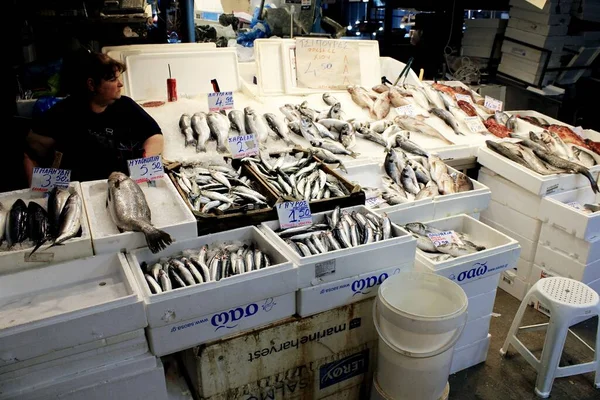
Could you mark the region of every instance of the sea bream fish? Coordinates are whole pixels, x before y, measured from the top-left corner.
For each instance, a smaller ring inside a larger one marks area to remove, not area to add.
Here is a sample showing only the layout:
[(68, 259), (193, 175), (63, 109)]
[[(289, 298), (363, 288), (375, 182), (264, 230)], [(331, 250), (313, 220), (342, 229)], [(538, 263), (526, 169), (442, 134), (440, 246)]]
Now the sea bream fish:
[(148, 246), (153, 253), (162, 250), (173, 242), (169, 234), (154, 227), (151, 222), (151, 212), (146, 201), (144, 194), (136, 182), (132, 180), (126, 175), (120, 172), (112, 172), (108, 179), (107, 206), (113, 221), (118, 228), (124, 231), (135, 231), (144, 233)]
[(222, 114), (210, 112), (207, 116), (207, 123), (209, 127), (211, 133), (217, 142), (217, 151), (221, 153), (227, 152), (227, 139), (229, 135), (229, 131), (230, 125), (228, 118)]
[(265, 120), (262, 116), (258, 114), (250, 107), (244, 108), (246, 128), (246, 132), (250, 134), (255, 134), (260, 143), (265, 143), (268, 138), (268, 130), (267, 125)]
[(181, 131), (185, 138), (185, 147), (192, 146), (196, 146), (196, 140), (194, 137), (194, 133), (192, 128), (191, 119), (190, 115), (185, 113), (181, 115), (179, 122), (179, 127)]
[(231, 128), (237, 131), (240, 135), (246, 134), (245, 115), (243, 111), (237, 110), (231, 110), (228, 115), (228, 118), (231, 124)]
[(192, 117), (191, 121), (193, 129), (197, 137), (196, 152), (206, 152), (206, 144), (210, 136), (210, 129), (207, 121), (207, 117), (205, 113), (195, 113)]

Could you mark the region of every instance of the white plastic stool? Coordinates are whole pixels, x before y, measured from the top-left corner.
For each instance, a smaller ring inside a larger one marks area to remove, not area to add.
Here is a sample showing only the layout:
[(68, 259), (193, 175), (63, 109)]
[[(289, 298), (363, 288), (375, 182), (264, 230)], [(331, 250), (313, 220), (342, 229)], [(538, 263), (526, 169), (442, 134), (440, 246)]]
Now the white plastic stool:
[[(559, 277), (552, 277), (539, 280), (528, 292), (521, 304), (500, 353), (504, 357), (510, 344), (537, 370), (537, 378), (535, 392), (538, 397), (545, 398), (549, 396), (555, 378), (581, 374), (595, 371), (595, 387), (600, 389), (600, 320), (596, 337), (596, 349), (593, 361), (586, 363), (563, 367), (559, 367), (559, 363), (570, 326), (576, 323), (600, 314), (600, 300), (598, 294), (586, 285), (582, 283), (571, 279)], [(522, 318), (528, 304), (534, 299), (538, 300), (550, 310), (550, 323), (519, 327)], [(516, 336), (517, 331), (531, 331), (547, 329), (546, 336), (540, 360), (531, 353)], [(587, 347), (595, 351), (575, 334), (570, 332)]]

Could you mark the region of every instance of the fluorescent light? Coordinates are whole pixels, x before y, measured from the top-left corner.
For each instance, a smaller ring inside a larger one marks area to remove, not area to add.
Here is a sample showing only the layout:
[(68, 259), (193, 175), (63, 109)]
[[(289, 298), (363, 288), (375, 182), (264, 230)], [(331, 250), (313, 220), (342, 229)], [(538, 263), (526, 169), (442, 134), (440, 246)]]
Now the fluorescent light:
[(347, 30), (352, 30), (352, 26), (350, 25), (348, 25), (347, 28)]
[(383, 27), (379, 27), (378, 29), (379, 31), (383, 31)]
[(360, 32), (357, 31), (356, 34), (356, 36), (360, 36)]
[(404, 24), (400, 24), (400, 28), (403, 29), (405, 28), (405, 25)]
[(355, 24), (359, 24), (360, 22), (361, 21), (357, 20), (356, 19)]

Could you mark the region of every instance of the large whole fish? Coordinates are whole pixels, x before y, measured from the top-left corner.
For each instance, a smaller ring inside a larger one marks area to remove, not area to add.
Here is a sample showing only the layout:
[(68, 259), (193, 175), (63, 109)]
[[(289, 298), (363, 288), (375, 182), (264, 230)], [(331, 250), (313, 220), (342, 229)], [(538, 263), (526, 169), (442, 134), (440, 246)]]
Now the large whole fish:
[(186, 114), (182, 114), (179, 121), (179, 126), (182, 133), (185, 137), (185, 146), (196, 146), (196, 139), (194, 138), (194, 134), (192, 126), (191, 119), (190, 115)]
[(113, 221), (118, 228), (125, 231), (135, 231), (144, 233), (148, 246), (153, 253), (163, 250), (167, 246), (173, 242), (169, 234), (154, 227), (151, 223), (151, 213), (145, 198), (144, 194), (136, 182), (132, 180), (126, 175), (120, 172), (112, 172), (108, 179), (107, 206)]
[(439, 131), (423, 122), (419, 119), (408, 116), (399, 116), (394, 119), (395, 123), (402, 128), (411, 131), (419, 132), (426, 135), (437, 138), (443, 141), (448, 144), (454, 144), (442, 135)]
[(6, 223), (8, 215), (8, 211), (0, 202), (0, 245), (4, 241), (6, 228), (7, 224)]
[(28, 205), (27, 214), (27, 236), (35, 243), (35, 247), (30, 254), (32, 254), (48, 239), (50, 232), (49, 227), (49, 223), (46, 210), (39, 204), (34, 201), (30, 201)]
[(229, 131), (230, 125), (228, 118), (222, 114), (218, 113), (209, 113), (207, 117), (207, 122), (211, 133), (215, 138), (217, 142), (217, 151), (222, 153), (227, 151), (227, 139), (229, 135)]
[(83, 209), (81, 198), (75, 191), (69, 197), (61, 212), (59, 222), (58, 236), (52, 245), (58, 245), (71, 238), (78, 236), (81, 230), (81, 220)]
[(205, 113), (195, 113), (192, 117), (191, 121), (193, 130), (197, 137), (196, 152), (206, 152), (206, 144), (210, 137), (210, 129), (207, 121), (207, 117)]
[(263, 143), (267, 141), (268, 137), (268, 130), (267, 125), (265, 120), (262, 115), (257, 114), (251, 107), (247, 107), (244, 109), (245, 115), (245, 119), (246, 129), (247, 133), (251, 134), (255, 134), (259, 142)]
[(583, 174), (590, 182), (591, 187), (594, 193), (598, 193), (599, 189), (597, 183), (587, 168), (577, 163), (572, 162), (550, 153), (537, 150), (532, 150), (538, 157), (552, 166), (558, 168), (575, 173)]
[(56, 186), (49, 192), (48, 201), (48, 217), (50, 225), (50, 231), (51, 237), (57, 237), (60, 226), (60, 219), (61, 213), (70, 195), (69, 191), (61, 189)]
[(264, 116), (267, 123), (272, 130), (289, 145), (294, 145), (294, 143), (291, 139), (289, 135), (289, 129), (285, 122), (278, 117), (274, 114), (270, 113), (266, 113)]
[(9, 247), (11, 247), (15, 244), (23, 242), (27, 237), (27, 207), (22, 199), (18, 199), (13, 204), (9, 212), (6, 224), (6, 237)]

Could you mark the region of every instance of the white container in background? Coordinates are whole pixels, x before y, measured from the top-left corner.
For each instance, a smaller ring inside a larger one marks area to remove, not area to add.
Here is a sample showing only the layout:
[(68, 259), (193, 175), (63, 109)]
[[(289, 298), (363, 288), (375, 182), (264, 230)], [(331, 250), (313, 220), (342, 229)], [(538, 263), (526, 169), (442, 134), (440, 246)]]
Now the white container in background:
[(491, 339), (491, 335), (489, 333), (486, 338), (471, 344), (455, 349), (454, 352), (450, 373), (453, 374), (483, 362), (486, 360)]
[(564, 253), (574, 260), (581, 264), (590, 264), (600, 259), (600, 237), (596, 237), (594, 240), (588, 241), (579, 239), (563, 230), (548, 224), (543, 224), (539, 240), (539, 244), (549, 247), (554, 250)]
[[(573, 0), (555, 0), (545, 1), (542, 9), (532, 2), (525, 0), (510, 0), (509, 3), (512, 6), (517, 7), (524, 10), (547, 14), (569, 14)], [(539, 1), (534, 2), (539, 3)]]
[(497, 274), (506, 269), (513, 268), (517, 261), (520, 251), (520, 247), (517, 241), (486, 225), (464, 214), (456, 216), (427, 222), (428, 226), (445, 231), (450, 230), (465, 234), (476, 244), (487, 248), (478, 252), (440, 262), (435, 262), (422, 251), (417, 249), (416, 262), (426, 266), (432, 272), (446, 277), (460, 284), (480, 279), (490, 275)]
[[(468, 214), (479, 213), (488, 208), (491, 197), (491, 191), (486, 186), (475, 180), (471, 179), (473, 183), (474, 189), (469, 191), (434, 197), (434, 215), (433, 219), (437, 219), (460, 214)], [(449, 172), (457, 171), (448, 166)]]
[[(262, 223), (261, 228), (265, 235), (298, 267), (298, 288), (300, 289), (383, 269), (413, 262), (416, 248), (416, 240), (407, 231), (392, 223), (392, 238), (351, 248), (346, 248), (325, 253), (306, 257), (301, 257), (283, 240), (274, 232), (280, 229), (279, 221), (268, 221)], [(363, 206), (356, 206), (341, 209), (349, 213), (356, 211), (363, 214), (374, 213)], [(325, 215), (329, 215), (331, 211), (313, 214), (313, 223), (321, 223), (325, 221)]]
[(528, 281), (524, 281), (518, 278), (516, 271), (512, 270), (503, 271), (499, 282), (498, 287), (511, 295), (519, 300), (522, 300), (527, 292), (530, 286)]
[(535, 264), (546, 269), (557, 273), (561, 276), (566, 277), (585, 283), (591, 282), (600, 278), (600, 259), (588, 264), (582, 264), (574, 260), (566, 254), (559, 251), (555, 251), (544, 245), (538, 244), (535, 260)]
[(539, 212), (539, 218), (544, 221), (555, 226), (580, 239), (587, 240), (592, 240), (600, 235), (600, 212), (591, 213), (580, 210), (568, 204), (571, 203), (577, 203), (582, 209), (585, 204), (596, 204), (600, 203), (600, 195), (595, 194), (589, 185), (580, 189), (568, 191), (545, 197), (542, 201)]
[[(107, 179), (81, 183), (85, 205), (87, 210), (93, 245), (95, 254), (110, 253), (140, 248), (148, 246), (142, 232), (125, 232), (121, 233), (114, 223), (106, 206), (107, 194)], [(157, 228), (169, 233), (174, 241), (197, 237), (197, 220), (186, 205), (169, 178), (165, 176), (164, 178), (156, 180), (156, 187), (151, 187), (146, 183), (140, 184), (151, 212), (151, 222)]]
[(135, 280), (126, 264), (125, 256), (121, 254), (113, 254), (86, 258), (36, 269), (32, 269), (5, 275), (0, 280), (0, 367), (71, 347), (143, 328), (147, 325), (146, 317), (142, 300), (138, 295)]
[(521, 258), (518, 259), (516, 267), (517, 271), (517, 277), (521, 280), (525, 282), (527, 282), (531, 273), (532, 269), (534, 263), (531, 261), (527, 261)]
[(508, 229), (496, 222), (488, 220), (482, 216), (480, 219), (481, 222), (502, 233), (512, 238), (518, 242), (521, 248), (520, 258), (526, 261), (533, 262), (535, 258), (535, 254), (537, 249), (537, 243), (523, 237), (515, 232)]
[(302, 317), (332, 309), (351, 303), (359, 301), (376, 296), (378, 288), (387, 278), (396, 274), (402, 271), (407, 271), (413, 269), (413, 263), (410, 262), (405, 264), (363, 274), (298, 290), (297, 293), (297, 314)]
[[(30, 253), (34, 249), (34, 245), (20, 250), (21, 245), (15, 245), (16, 250), (0, 251), (0, 273), (3, 274), (46, 265), (59, 263), (67, 261), (91, 256), (93, 255), (92, 242), (85, 208), (82, 194), (80, 182), (71, 182), (69, 189), (71, 193), (75, 192), (79, 194), (82, 204), (81, 229), (82, 233), (80, 237), (73, 238), (67, 241), (62, 245), (49, 248), (51, 241), (47, 242), (43, 245), (30, 257)], [(17, 199), (22, 199), (26, 205), (31, 201), (35, 201), (48, 211), (47, 203), (47, 198), (44, 193), (31, 190), (30, 188), (10, 192), (0, 193), (0, 203), (8, 212)], [(8, 245), (5, 242), (2, 248)], [(5, 227), (0, 227), (0, 229), (5, 229)]]
[[(534, 242), (538, 241), (542, 225), (542, 221), (535, 218), (532, 218), (510, 207), (504, 205), (495, 201), (491, 201), (487, 210), (482, 211), (481, 217), (487, 220), (494, 221), (500, 223), (508, 229), (512, 231), (517, 232), (522, 236)], [(513, 205), (518, 209), (518, 204)]]
[(491, 198), (492, 200), (510, 208), (517, 208), (520, 213), (537, 219), (541, 202), (541, 197), (526, 190), (496, 173), (486, 168), (479, 169), (478, 181), (487, 186), (491, 191)]
[[(550, 50), (552, 51), (552, 55), (556, 54), (556, 52), (562, 49), (565, 41), (564, 36), (546, 36), (517, 29), (518, 28), (508, 27), (505, 33), (505, 37), (513, 38), (532, 45)], [(518, 43), (508, 42), (509, 45), (519, 45)]]
[(508, 27), (512, 27), (524, 31), (534, 33), (539, 35), (548, 36), (565, 36), (568, 30), (568, 25), (549, 25), (526, 20), (518, 18), (512, 16), (508, 21)]
[(511, 7), (510, 12), (510, 16), (517, 18), (542, 24), (553, 25), (568, 25), (570, 20), (569, 9), (564, 9), (561, 14), (552, 14), (534, 11), (533, 10), (523, 9), (516, 7)]

